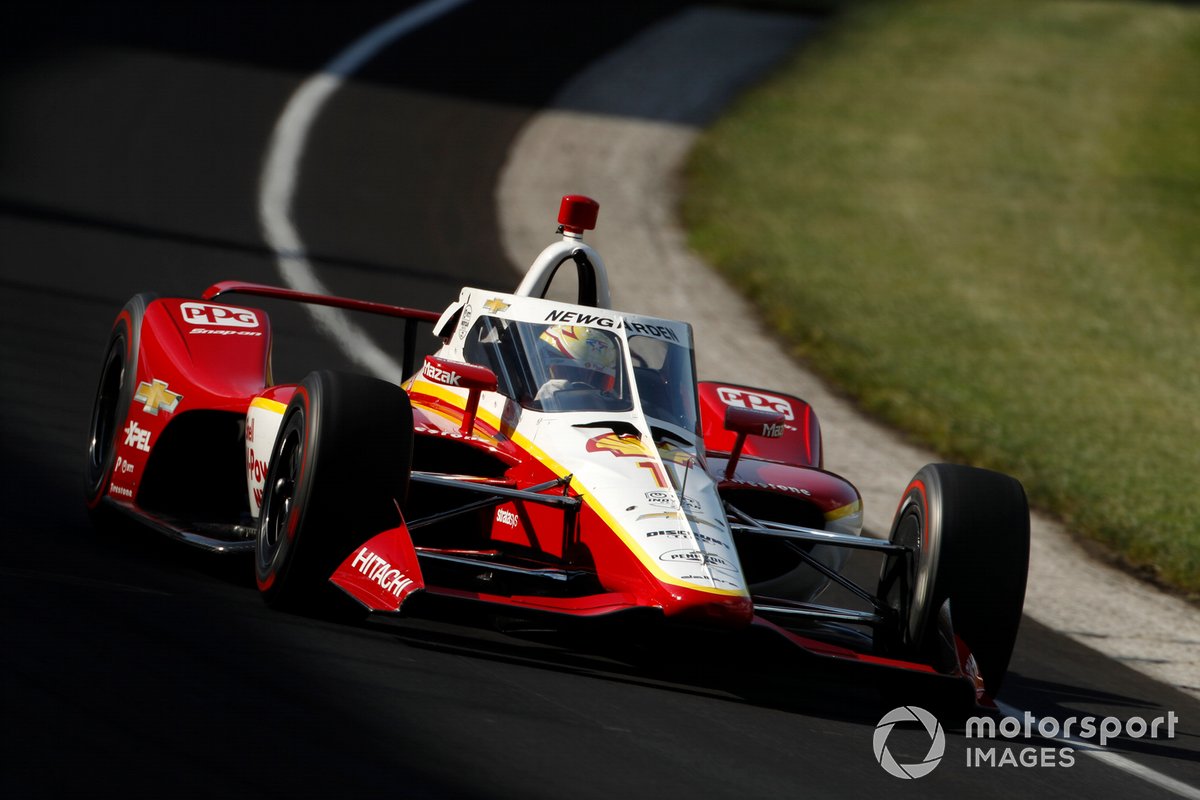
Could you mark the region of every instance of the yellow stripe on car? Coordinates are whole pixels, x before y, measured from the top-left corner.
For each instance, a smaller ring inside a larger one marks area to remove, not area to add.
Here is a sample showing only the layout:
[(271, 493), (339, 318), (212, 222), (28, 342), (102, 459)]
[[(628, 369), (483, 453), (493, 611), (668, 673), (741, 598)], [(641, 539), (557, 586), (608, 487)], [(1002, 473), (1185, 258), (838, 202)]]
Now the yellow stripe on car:
[(282, 415), (286, 410), (287, 406), (283, 403), (263, 397), (255, 397), (250, 404), (250, 408), (260, 408)]
[(825, 513), (824, 516), (827, 521), (832, 521), (837, 520), (861, 511), (862, 507), (861, 501), (857, 500), (847, 505), (837, 508)]

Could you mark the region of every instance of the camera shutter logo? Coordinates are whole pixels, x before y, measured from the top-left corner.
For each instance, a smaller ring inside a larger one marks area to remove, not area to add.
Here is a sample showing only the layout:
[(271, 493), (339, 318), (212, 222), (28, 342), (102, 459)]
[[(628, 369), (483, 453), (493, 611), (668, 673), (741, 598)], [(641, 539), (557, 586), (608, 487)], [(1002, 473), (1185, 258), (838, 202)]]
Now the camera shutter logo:
[[(873, 736), (873, 747), (875, 756), (881, 767), (891, 775), (904, 779), (913, 779), (922, 777), (930, 773), (940, 762), (945, 752), (945, 734), (936, 717), (925, 709), (915, 706), (903, 706), (894, 709), (885, 714), (878, 723)], [(910, 764), (899, 764), (887, 748), (887, 740), (894, 726), (902, 722), (916, 722), (922, 726), (930, 738), (930, 748), (922, 761)]]

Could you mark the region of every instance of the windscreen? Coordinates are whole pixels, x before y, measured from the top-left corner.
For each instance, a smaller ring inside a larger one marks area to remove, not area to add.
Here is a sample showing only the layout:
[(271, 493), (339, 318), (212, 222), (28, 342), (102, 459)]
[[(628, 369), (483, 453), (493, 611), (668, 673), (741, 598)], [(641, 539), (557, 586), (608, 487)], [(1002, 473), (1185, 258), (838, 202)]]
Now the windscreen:
[(692, 352), (690, 348), (649, 336), (630, 336), (628, 342), (638, 394), (644, 414), (649, 418), (674, 425), (691, 432), (698, 431), (697, 404)]
[[(595, 327), (524, 322), (481, 316), (468, 333), (464, 354), (468, 361), (488, 367), (497, 375), (499, 391), (530, 409), (548, 412), (583, 411), (632, 412), (636, 397), (647, 417), (691, 431), (697, 431), (696, 394), (691, 348), (648, 335), (629, 336), (627, 359), (625, 338), (613, 331)], [(631, 385), (628, 367), (631, 363), (636, 392)]]

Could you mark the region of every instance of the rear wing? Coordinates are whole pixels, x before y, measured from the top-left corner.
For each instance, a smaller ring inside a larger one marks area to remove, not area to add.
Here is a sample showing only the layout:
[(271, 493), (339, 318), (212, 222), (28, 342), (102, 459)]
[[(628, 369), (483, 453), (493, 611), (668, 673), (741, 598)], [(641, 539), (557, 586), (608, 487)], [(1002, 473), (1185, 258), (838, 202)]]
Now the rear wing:
[(224, 294), (239, 294), (280, 299), (309, 304), (326, 306), (404, 319), (403, 350), (404, 357), (403, 366), (405, 375), (411, 374), (415, 370), (417, 322), (438, 323), (440, 313), (336, 296), (316, 294), (267, 285), (229, 280), (216, 283), (207, 288), (200, 297), (205, 300), (212, 300)]

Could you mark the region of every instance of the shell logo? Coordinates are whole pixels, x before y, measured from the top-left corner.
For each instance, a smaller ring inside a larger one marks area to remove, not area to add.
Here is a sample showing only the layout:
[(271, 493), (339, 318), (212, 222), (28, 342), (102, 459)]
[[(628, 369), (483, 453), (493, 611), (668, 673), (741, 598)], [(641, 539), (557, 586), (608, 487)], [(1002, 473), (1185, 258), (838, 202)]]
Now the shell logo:
[(590, 439), (586, 444), (586, 451), (591, 452), (608, 452), (617, 457), (640, 457), (645, 458), (652, 457), (652, 452), (636, 436), (628, 435), (623, 436), (610, 432)]

